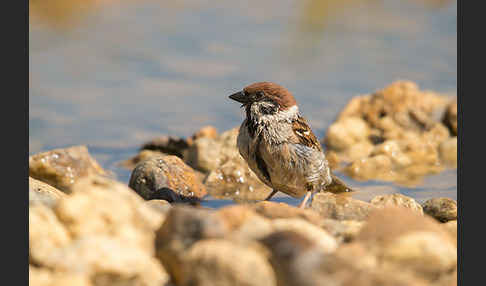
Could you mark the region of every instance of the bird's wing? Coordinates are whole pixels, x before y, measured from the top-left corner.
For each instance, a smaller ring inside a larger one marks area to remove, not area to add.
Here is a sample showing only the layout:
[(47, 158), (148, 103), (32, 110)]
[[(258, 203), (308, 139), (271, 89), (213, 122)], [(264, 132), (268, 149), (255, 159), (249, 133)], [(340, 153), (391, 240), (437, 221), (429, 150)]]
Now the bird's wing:
[(291, 142), (297, 144), (301, 144), (308, 147), (318, 150), (322, 152), (322, 148), (321, 145), (312, 131), (305, 118), (300, 116), (292, 122), (293, 137), (290, 138)]

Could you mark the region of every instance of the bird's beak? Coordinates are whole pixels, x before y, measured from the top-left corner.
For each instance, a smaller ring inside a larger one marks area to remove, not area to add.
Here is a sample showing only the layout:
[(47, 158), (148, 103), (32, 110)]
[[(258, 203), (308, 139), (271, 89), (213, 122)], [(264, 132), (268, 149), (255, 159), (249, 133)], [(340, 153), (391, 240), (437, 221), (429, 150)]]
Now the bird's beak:
[(249, 98), (248, 97), (243, 90), (239, 92), (235, 93), (229, 96), (229, 98), (238, 102), (245, 104), (249, 102)]

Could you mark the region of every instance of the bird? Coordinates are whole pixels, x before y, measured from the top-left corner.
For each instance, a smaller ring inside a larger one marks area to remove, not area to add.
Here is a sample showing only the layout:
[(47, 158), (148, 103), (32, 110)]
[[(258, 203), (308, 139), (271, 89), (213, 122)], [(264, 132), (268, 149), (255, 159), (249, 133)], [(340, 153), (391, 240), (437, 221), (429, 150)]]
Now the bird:
[(305, 208), (307, 202), (313, 193), (322, 191), (343, 192), (353, 191), (332, 173), (321, 145), (304, 117), (300, 114), (298, 105), (293, 95), (285, 88), (273, 82), (256, 82), (229, 96), (233, 100), (242, 104), (241, 107), (245, 109), (246, 117), (240, 126), (237, 138), (237, 146), (240, 154), (247, 163), (249, 167), (263, 183), (272, 188), (272, 193), (264, 200), (269, 200), (279, 191), (296, 198), (304, 197), (298, 208)]

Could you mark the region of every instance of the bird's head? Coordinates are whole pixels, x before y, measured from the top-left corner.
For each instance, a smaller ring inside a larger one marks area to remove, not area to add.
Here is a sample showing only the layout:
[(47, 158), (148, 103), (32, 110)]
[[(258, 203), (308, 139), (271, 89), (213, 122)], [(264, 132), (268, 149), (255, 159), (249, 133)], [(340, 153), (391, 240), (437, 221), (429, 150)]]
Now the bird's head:
[(285, 88), (275, 83), (269, 82), (259, 82), (246, 86), (243, 90), (228, 96), (232, 99), (238, 102), (242, 103), (242, 107), (246, 107), (247, 115), (258, 118), (265, 116), (274, 115), (280, 113), (287, 113), (294, 110), (297, 112), (297, 104), (292, 94)]

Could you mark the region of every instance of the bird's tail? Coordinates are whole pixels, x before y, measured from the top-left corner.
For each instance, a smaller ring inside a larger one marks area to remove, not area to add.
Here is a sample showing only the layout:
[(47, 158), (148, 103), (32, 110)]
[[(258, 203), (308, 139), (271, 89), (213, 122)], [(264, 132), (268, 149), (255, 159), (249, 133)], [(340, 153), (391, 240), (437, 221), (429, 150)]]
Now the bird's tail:
[(325, 187), (324, 191), (335, 193), (354, 192), (355, 190), (349, 187), (340, 179), (335, 175), (332, 172), (331, 174), (332, 181), (330, 184)]

